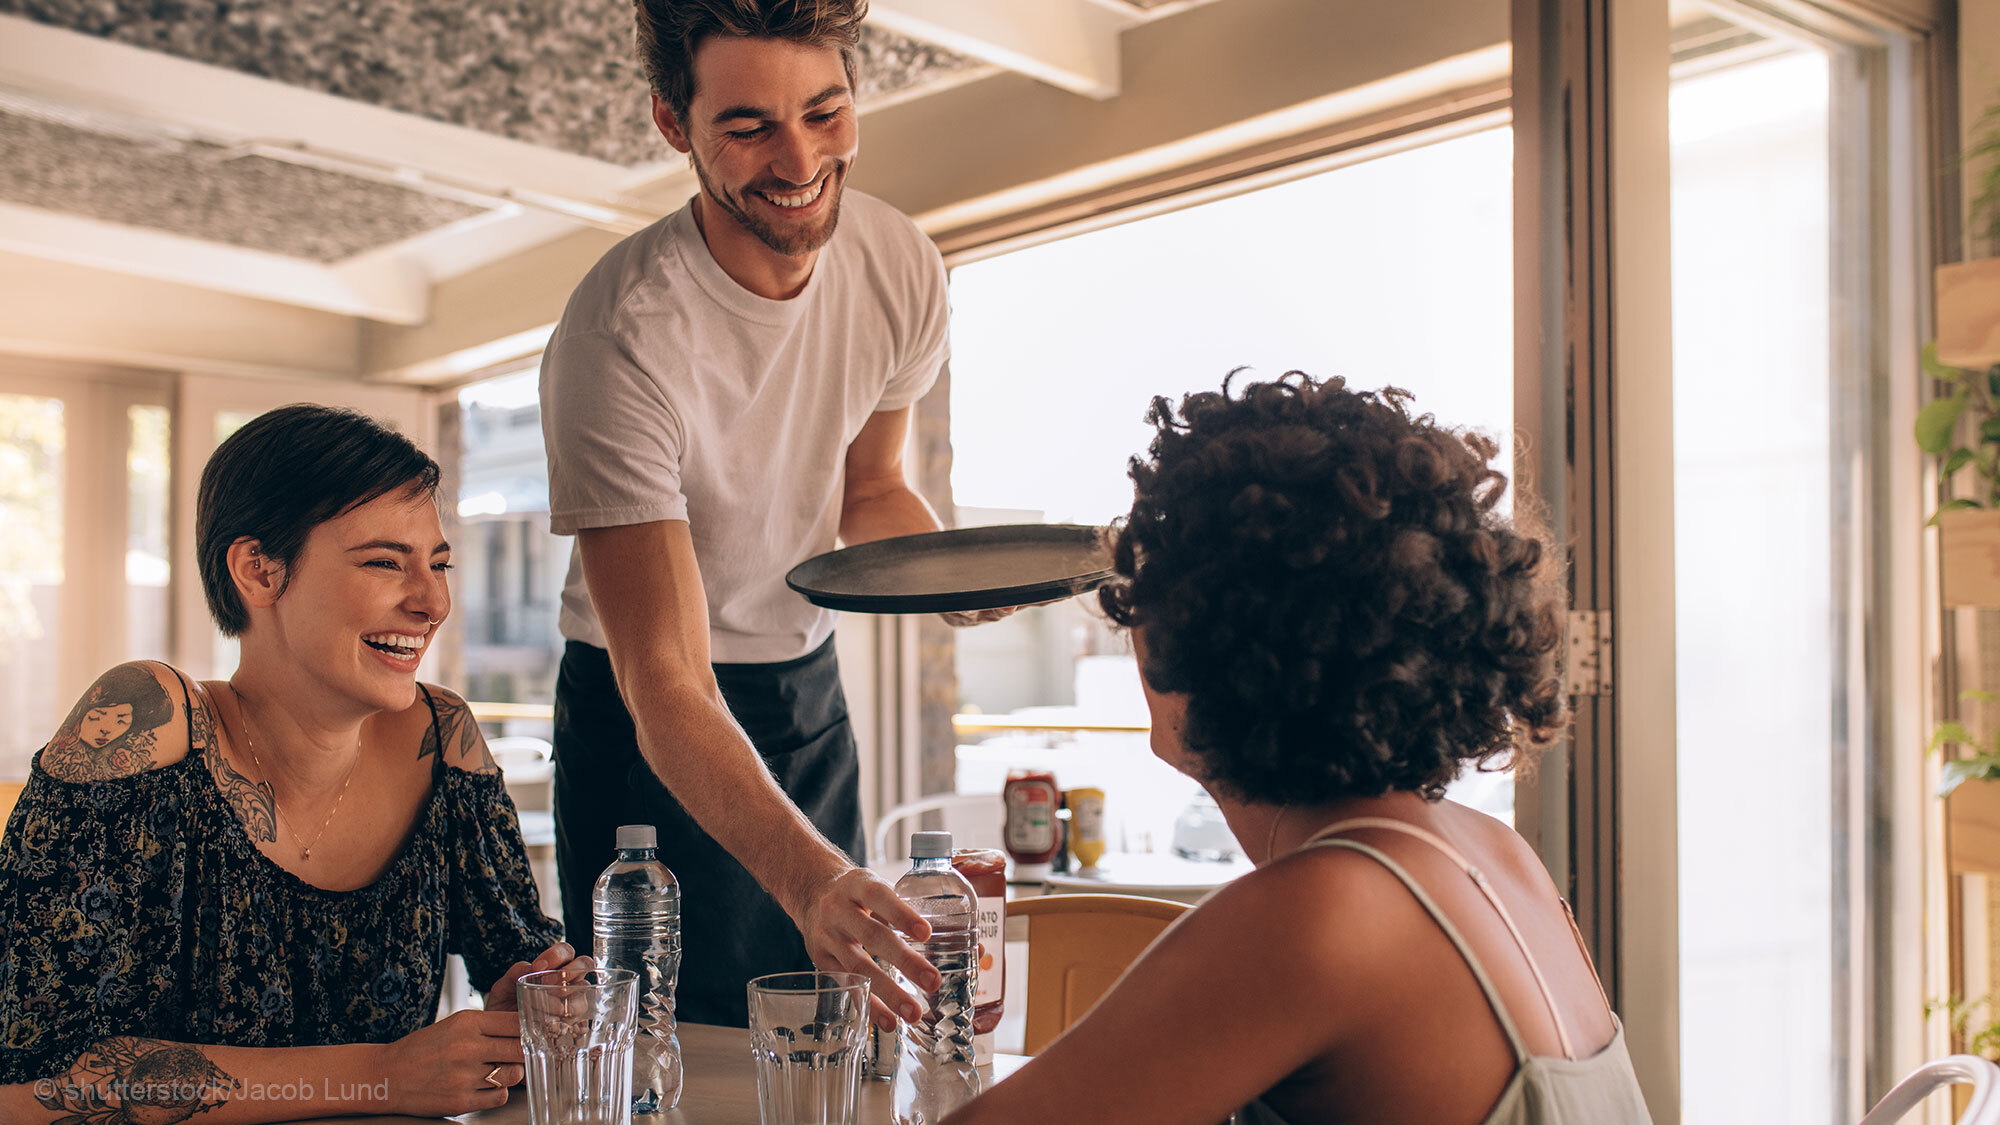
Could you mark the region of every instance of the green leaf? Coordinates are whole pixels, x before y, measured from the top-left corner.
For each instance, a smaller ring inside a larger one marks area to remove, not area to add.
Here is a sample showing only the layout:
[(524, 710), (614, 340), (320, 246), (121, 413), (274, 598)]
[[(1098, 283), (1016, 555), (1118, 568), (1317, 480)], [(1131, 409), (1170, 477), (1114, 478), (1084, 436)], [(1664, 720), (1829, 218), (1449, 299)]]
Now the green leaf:
[(1931, 752), (1935, 752), (1945, 745), (1953, 743), (1966, 744), (1974, 743), (1976, 739), (1961, 722), (1950, 721), (1940, 724), (1933, 735), (1927, 748)]
[(1940, 381), (1957, 383), (1961, 380), (1962, 372), (1958, 369), (1944, 364), (1938, 359), (1936, 341), (1931, 341), (1925, 344), (1920, 354), (1920, 363), (1923, 370), (1933, 378)]
[(1981, 507), (1978, 501), (1968, 498), (1955, 498), (1941, 502), (1937, 512), (1926, 522), (1926, 526), (1938, 526), (1944, 513), (1957, 510), (1976, 509)]
[(1947, 477), (1956, 472), (1974, 459), (1976, 455), (1973, 450), (1961, 447), (1952, 450), (1940, 467), (1940, 475)]
[(1958, 697), (1961, 701), (1982, 702), (1993, 702), (2000, 699), (2000, 693), (1982, 689), (1968, 689), (1960, 692)]
[(1961, 390), (1948, 397), (1937, 399), (1925, 405), (1918, 414), (1914, 427), (1917, 444), (1922, 451), (1932, 454), (1941, 454), (1949, 447), (1952, 434), (1967, 404), (1968, 398), (1966, 391)]
[(1989, 753), (1945, 763), (1942, 771), (1938, 792), (1940, 798), (1947, 796), (1961, 784), (1967, 781), (1989, 779), (2000, 776), (2000, 759)]

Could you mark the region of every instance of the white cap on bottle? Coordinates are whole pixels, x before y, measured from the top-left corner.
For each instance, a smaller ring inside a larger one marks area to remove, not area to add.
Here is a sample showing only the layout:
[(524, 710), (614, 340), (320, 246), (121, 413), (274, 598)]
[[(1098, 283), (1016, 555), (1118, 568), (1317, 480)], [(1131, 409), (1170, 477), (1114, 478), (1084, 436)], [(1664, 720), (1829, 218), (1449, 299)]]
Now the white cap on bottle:
[(657, 832), (655, 826), (650, 824), (621, 825), (616, 831), (615, 847), (620, 850), (639, 849), (652, 849), (657, 847)]
[(952, 834), (948, 831), (913, 831), (910, 840), (910, 858), (916, 859), (950, 857), (952, 850)]

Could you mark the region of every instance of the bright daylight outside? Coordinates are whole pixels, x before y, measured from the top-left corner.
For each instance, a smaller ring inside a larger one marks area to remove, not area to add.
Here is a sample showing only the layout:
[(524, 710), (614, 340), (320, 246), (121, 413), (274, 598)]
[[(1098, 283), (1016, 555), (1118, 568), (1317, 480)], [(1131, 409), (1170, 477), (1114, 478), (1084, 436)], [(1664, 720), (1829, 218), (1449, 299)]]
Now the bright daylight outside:
[[(1142, 419), (1151, 397), (1217, 389), (1231, 369), (1245, 367), (1237, 380), (1272, 379), (1292, 369), (1370, 389), (1392, 384), (1415, 393), (1415, 408), (1503, 442), (1502, 467), (1512, 464), (1511, 133), (1495, 128), (1236, 196), (959, 266), (952, 272), (952, 481), (960, 524), (1042, 521), (1099, 525), (1125, 513), (1132, 499), (1125, 461), (1144, 448), (1151, 431)], [(992, 715), (1143, 727), (1147, 717), (1129, 647), (1108, 629), (1090, 598), (1034, 609), (957, 636), (960, 709)], [(1001, 733), (957, 751), (960, 792), (998, 790), (1010, 766), (1049, 767), (1062, 785), (1105, 788), (1107, 839), (1112, 850), (1166, 850), (1198, 787), (1151, 756), (1144, 733)], [(1512, 778), (1491, 772), (1461, 779), (1453, 796), (1510, 819)]]

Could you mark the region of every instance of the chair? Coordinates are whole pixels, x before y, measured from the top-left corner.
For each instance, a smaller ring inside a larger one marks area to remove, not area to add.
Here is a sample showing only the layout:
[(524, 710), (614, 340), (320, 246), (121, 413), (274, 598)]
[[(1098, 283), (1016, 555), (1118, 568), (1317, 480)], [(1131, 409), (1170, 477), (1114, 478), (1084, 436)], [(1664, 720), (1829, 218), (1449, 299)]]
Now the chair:
[(1035, 1055), (1089, 1011), (1162, 931), (1191, 907), (1184, 903), (1135, 896), (1096, 894), (1066, 894), (1017, 899), (1007, 904), (1008, 918), (1024, 917), (1029, 927), (1024, 1043), (1025, 1054)]
[(921, 815), (935, 811), (941, 813), (942, 828), (953, 832), (955, 847), (1001, 847), (1004, 812), (1000, 795), (996, 793), (959, 794), (948, 793), (928, 796), (890, 808), (877, 820), (870, 843), (869, 862), (875, 864), (907, 859), (907, 833), (921, 828)]
[(546, 739), (530, 736), (500, 736), (488, 740), (488, 748), (502, 772), (504, 786), (519, 809), (548, 809), (552, 807), (552, 746)]
[(1957, 1120), (1959, 1125), (2000, 1125), (2000, 1067), (1979, 1056), (1960, 1054), (1926, 1063), (1895, 1086), (1863, 1119), (1861, 1125), (1890, 1125), (1918, 1106), (1936, 1089), (1956, 1084), (1970, 1084), (1973, 1088), (1966, 1110)]

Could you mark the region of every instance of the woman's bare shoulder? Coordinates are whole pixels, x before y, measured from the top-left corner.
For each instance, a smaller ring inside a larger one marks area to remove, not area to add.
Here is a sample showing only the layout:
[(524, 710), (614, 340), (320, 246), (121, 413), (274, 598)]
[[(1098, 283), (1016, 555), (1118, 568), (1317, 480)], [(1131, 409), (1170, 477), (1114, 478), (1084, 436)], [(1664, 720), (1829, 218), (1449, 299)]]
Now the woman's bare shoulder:
[(133, 776), (181, 762), (194, 748), (190, 740), (205, 742), (213, 723), (205, 708), (197, 704), (191, 720), (187, 681), (172, 667), (155, 661), (132, 661), (106, 670), (83, 694), (38, 757), (39, 768), (53, 779), (73, 783), (89, 783)]

